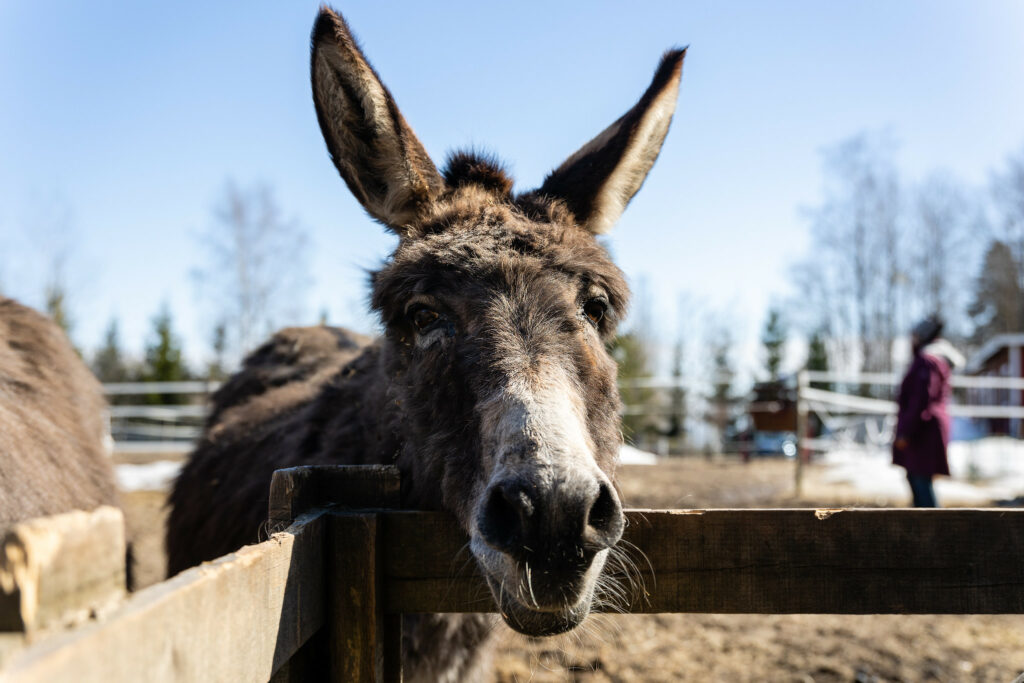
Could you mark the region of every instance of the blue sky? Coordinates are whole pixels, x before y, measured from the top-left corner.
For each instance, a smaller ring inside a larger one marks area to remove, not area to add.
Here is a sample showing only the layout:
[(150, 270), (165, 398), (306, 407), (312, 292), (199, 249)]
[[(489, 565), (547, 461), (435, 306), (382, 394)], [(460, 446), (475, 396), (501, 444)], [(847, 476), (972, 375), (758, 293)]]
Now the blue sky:
[[(753, 350), (768, 302), (788, 296), (787, 271), (808, 247), (808, 227), (799, 210), (820, 199), (822, 149), (863, 130), (888, 132), (898, 143), (897, 164), (910, 181), (939, 168), (980, 189), (1009, 154), (1024, 147), (1024, 2), (707, 2), (589, 3), (354, 3), (338, 5), (428, 150), (438, 163), (451, 148), (478, 144), (507, 160), (522, 191), (538, 184), (546, 172), (627, 109), (645, 88), (663, 49), (690, 44), (677, 113), (660, 160), (608, 241), (622, 268), (652, 294), (655, 321), (667, 339), (691, 326), (676, 315), (679, 294), (725, 311), (746, 351), (739, 353), (747, 366), (755, 363)], [(138, 352), (160, 302), (169, 301), (191, 356), (205, 354), (208, 319), (188, 273), (204, 263), (196, 235), (212, 224), (212, 209), (229, 181), (272, 185), (281, 208), (307, 229), (314, 245), (308, 307), (311, 321), (325, 307), (331, 321), (366, 329), (364, 272), (387, 254), (394, 240), (365, 216), (329, 163), (315, 119), (308, 82), (308, 37), (317, 6), (315, 2), (179, 3), (61, 2), (0, 4), (0, 289), (39, 306), (46, 252), (58, 240), (72, 248), (67, 267), (77, 342), (88, 349), (97, 345), (111, 316), (119, 318), (124, 344)], [(68, 237), (52, 238), (54, 224), (68, 225)]]

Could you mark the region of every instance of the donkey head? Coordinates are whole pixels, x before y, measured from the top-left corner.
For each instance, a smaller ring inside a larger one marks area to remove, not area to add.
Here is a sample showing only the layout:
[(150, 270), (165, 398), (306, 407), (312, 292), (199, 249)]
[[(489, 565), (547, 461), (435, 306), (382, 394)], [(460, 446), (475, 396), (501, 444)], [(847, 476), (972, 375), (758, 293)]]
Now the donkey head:
[(508, 624), (523, 633), (542, 636), (571, 629), (587, 615), (609, 550), (622, 535), (624, 518), (613, 480), (621, 438), (615, 364), (605, 349), (628, 305), (625, 278), (594, 237), (609, 230), (643, 182), (659, 152), (675, 107), (684, 51), (666, 53), (649, 88), (633, 108), (552, 172), (538, 190), (514, 196), (511, 181), (494, 160), (466, 153), (452, 155), (443, 174), (437, 170), (339, 16), (324, 9), (313, 30), (312, 81), (317, 116), (333, 162), (367, 212), (401, 237), (395, 252), (372, 277), (372, 303), (387, 329), (380, 357), (388, 375), (388, 404), (396, 410), (390, 429), (403, 439), (398, 461), (406, 487), (403, 494), (412, 505), (452, 510), (470, 537), (470, 547)]

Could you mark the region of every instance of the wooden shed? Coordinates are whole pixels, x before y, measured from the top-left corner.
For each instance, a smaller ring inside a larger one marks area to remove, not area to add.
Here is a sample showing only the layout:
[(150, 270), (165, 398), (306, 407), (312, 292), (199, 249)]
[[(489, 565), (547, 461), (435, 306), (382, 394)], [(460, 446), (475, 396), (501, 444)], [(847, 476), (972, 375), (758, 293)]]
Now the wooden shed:
[[(1024, 333), (1000, 334), (991, 338), (975, 353), (969, 359), (966, 367), (965, 374), (979, 377), (1024, 378)], [(968, 403), (997, 406), (1016, 407), (1024, 406), (1022, 398), (1023, 391), (1016, 389), (981, 388), (970, 388)], [(1017, 418), (984, 418), (987, 434), (1002, 435), (1024, 438), (1024, 421)]]

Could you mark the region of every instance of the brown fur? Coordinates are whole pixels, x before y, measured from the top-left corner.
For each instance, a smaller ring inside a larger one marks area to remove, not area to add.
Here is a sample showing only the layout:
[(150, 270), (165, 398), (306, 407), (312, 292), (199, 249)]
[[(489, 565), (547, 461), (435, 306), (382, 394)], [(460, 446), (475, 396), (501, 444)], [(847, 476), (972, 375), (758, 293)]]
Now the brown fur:
[(111, 461), (105, 446), (107, 432), (104, 417), (105, 404), (100, 385), (76, 353), (59, 327), (46, 317), (10, 299), (0, 297), (0, 526), (22, 519), (117, 503), (118, 499)]
[[(666, 56), (649, 90), (630, 112), (551, 175), (541, 190), (513, 196), (512, 181), (497, 161), (471, 152), (456, 153), (439, 174), (339, 16), (323, 9), (313, 31), (312, 79), (318, 120), (334, 165), (368, 212), (402, 237), (392, 256), (371, 276), (372, 304), (386, 330), (376, 342), (333, 327), (283, 329), (245, 361), (243, 369), (215, 394), (212, 418), (171, 493), (167, 534), (168, 570), (171, 574), (259, 539), (266, 512), (270, 477), (274, 469), (307, 464), (395, 463), (401, 471), (404, 507), (450, 510), (471, 539), (470, 550), (487, 579), (505, 622), (526, 634), (547, 635), (573, 628), (588, 614), (605, 560), (622, 533), (623, 516), (613, 482), (621, 436), (615, 364), (605, 349), (627, 308), (628, 290), (623, 276), (593, 234), (606, 229), (640, 186), (659, 149), (671, 115), (682, 58), (681, 51)], [(484, 615), (420, 615), (406, 619), (403, 643), (407, 681), (479, 680), (487, 668), (492, 618)]]

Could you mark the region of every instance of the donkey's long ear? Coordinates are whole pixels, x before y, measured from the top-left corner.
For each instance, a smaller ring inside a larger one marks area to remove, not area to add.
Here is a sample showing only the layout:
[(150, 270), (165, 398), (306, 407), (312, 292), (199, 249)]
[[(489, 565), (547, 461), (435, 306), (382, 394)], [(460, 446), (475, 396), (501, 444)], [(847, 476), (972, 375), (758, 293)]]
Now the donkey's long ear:
[(313, 96), (318, 120), (332, 159), (351, 191), (371, 215), (401, 234), (417, 223), (427, 206), (443, 190), (443, 180), (420, 142), (402, 116), (394, 100), (362, 53), (343, 19), (326, 7), (321, 9), (313, 30), (311, 69)]
[(582, 227), (595, 234), (607, 233), (618, 219), (628, 203), (640, 188), (659, 153), (675, 109), (685, 49), (668, 51), (662, 59), (651, 84), (635, 106), (600, 134), (580, 149), (548, 176), (538, 192), (564, 200)]

